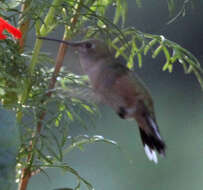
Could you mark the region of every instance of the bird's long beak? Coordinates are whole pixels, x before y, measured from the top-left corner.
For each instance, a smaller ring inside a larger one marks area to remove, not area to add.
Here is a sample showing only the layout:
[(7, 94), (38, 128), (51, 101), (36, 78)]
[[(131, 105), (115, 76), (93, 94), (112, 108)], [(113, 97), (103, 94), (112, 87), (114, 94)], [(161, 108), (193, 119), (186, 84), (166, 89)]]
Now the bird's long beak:
[(42, 37), (36, 37), (39, 39), (53, 41), (61, 43), (64, 43), (70, 46), (75, 47), (76, 47), (76, 48), (81, 46), (81, 42), (74, 42), (63, 40), (59, 40), (54, 38)]

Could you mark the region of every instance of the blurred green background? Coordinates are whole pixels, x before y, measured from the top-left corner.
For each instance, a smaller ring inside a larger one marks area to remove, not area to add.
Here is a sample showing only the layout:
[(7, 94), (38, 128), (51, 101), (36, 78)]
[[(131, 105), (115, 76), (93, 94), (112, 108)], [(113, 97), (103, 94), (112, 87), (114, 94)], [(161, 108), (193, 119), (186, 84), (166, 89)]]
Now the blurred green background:
[[(161, 69), (165, 58), (161, 56), (154, 60), (149, 57), (144, 58), (142, 69), (135, 68), (136, 72), (145, 82), (149, 88), (154, 99), (157, 118), (161, 133), (167, 144), (167, 151), (166, 158), (159, 158), (159, 164), (157, 165), (149, 161), (145, 155), (139, 135), (136, 122), (122, 120), (109, 108), (105, 106), (100, 106), (101, 114), (99, 118), (95, 116), (95, 126), (90, 126), (87, 131), (77, 124), (73, 124), (70, 129), (70, 134), (74, 136), (79, 134), (100, 135), (118, 142), (121, 148), (120, 150), (114, 146), (102, 143), (91, 145), (86, 145), (84, 151), (75, 150), (65, 158), (67, 163), (76, 170), (95, 187), (96, 190), (102, 190), (106, 189), (113, 190), (135, 189), (144, 190), (198, 190), (203, 189), (203, 95), (199, 85), (194, 76), (184, 74), (181, 66), (175, 66), (173, 73), (162, 72)], [(127, 20), (127, 26), (133, 26), (142, 31), (156, 34), (160, 34), (171, 40), (178, 42), (184, 47), (194, 53), (201, 62), (203, 61), (203, 24), (202, 20), (203, 16), (203, 3), (194, 9), (187, 9), (186, 16), (178, 19), (173, 23), (169, 25), (166, 24), (169, 19), (166, 1), (144, 0), (142, 8), (138, 9), (133, 0), (129, 1)], [(28, 190), (50, 190), (63, 187), (73, 187), (77, 184), (74, 176), (64, 173), (61, 170), (49, 169), (45, 171), (49, 174), (49, 178), (42, 173), (33, 177), (29, 183)], [(70, 49), (66, 58), (65, 66), (69, 69), (77, 73), (81, 73), (79, 62), (75, 53)], [(51, 42), (46, 42), (44, 46), (44, 51), (51, 52), (53, 57), (56, 55), (58, 44)], [(60, 32), (51, 36), (60, 38)], [(28, 45), (31, 46), (33, 39), (30, 39)]]

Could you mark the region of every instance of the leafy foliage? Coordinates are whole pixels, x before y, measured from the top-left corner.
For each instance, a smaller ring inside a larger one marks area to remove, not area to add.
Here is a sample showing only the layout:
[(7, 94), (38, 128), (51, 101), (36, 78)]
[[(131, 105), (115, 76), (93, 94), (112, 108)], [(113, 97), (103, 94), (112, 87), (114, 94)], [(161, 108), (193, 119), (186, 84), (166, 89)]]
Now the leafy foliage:
[[(186, 74), (193, 73), (196, 77), (198, 80), (200, 84), (202, 89), (203, 89), (203, 69), (202, 69), (200, 64), (196, 57), (190, 52), (182, 47), (178, 44), (169, 40), (168, 40), (163, 36), (149, 34), (138, 31), (134, 28), (130, 28), (123, 31), (124, 36), (129, 39), (127, 43), (120, 47), (116, 45), (119, 44), (119, 37), (114, 39), (113, 43), (113, 47), (117, 50), (117, 52), (115, 56), (117, 57), (121, 55), (125, 58), (127, 62), (127, 67), (132, 68), (134, 64), (134, 59), (132, 59), (136, 56), (138, 60), (137, 61), (137, 62), (140, 68), (142, 65), (142, 56), (146, 55), (150, 52), (153, 59), (155, 59), (161, 52), (164, 54), (166, 61), (162, 68), (163, 71), (167, 71), (167, 70), (171, 73), (173, 70), (174, 64), (181, 64), (185, 73)], [(126, 52), (130, 46), (131, 49), (130, 56)]]
[(17, 100), (19, 95), (21, 94), (23, 90), (24, 82), (23, 78), (26, 77), (26, 71), (27, 67), (25, 64), (25, 60), (23, 56), (19, 55), (18, 50), (19, 48), (14, 41), (13, 41), (9, 39), (7, 40), (0, 41), (0, 71), (1, 69), (0, 76), (0, 97), (3, 104), (9, 107), (10, 106), (15, 106)]
[[(21, 134), (21, 143), (17, 160), (17, 180), (19, 183), (22, 179), (23, 168), (29, 169), (31, 176), (41, 172), (46, 173), (45, 168), (59, 168), (74, 175), (78, 182), (77, 186), (72, 189), (80, 189), (81, 183), (85, 184), (88, 189), (93, 189), (92, 185), (80, 176), (78, 172), (64, 162), (64, 156), (76, 148), (82, 149), (85, 144), (90, 144), (98, 142), (103, 142), (110, 143), (115, 145), (115, 142), (96, 135), (92, 137), (86, 136), (70, 137), (69, 130), (70, 124), (77, 121), (79, 125), (88, 128), (85, 118), (90, 118), (97, 113), (96, 106), (85, 98), (81, 98), (80, 94), (81, 90), (87, 89), (87, 78), (83, 76), (78, 76), (62, 69), (57, 74), (53, 72), (53, 63), (56, 62), (45, 53), (41, 52), (42, 40), (36, 39), (33, 50), (25, 51), (21, 52), (23, 48), (19, 46), (17, 42), (10, 38), (0, 42), (0, 98), (3, 105), (15, 111)], [(17, 20), (23, 30), (25, 36), (27, 35), (26, 30), (23, 29), (25, 22), (29, 22), (29, 29), (33, 29), (36, 36), (46, 36), (61, 25), (65, 26), (64, 39), (73, 39), (80, 35), (86, 38), (102, 36), (116, 51), (115, 57), (122, 56), (126, 61), (126, 66), (131, 69), (137, 63), (141, 68), (143, 56), (150, 53), (152, 58), (156, 58), (162, 52), (166, 60), (163, 64), (163, 71), (173, 72), (174, 63), (181, 64), (186, 74), (194, 73), (203, 89), (203, 83), (202, 79), (203, 71), (197, 59), (188, 51), (176, 43), (166, 39), (165, 37), (146, 33), (139, 31), (134, 28), (124, 28), (127, 10), (127, 5), (126, 0), (53, 0), (51, 4), (49, 0), (42, 1), (40, 0), (31, 0), (19, 1), (13, 0), (8, 2), (2, 1), (0, 4), (1, 16), (17, 24)], [(168, 5), (170, 13), (175, 14), (175, 1), (169, 0)], [(106, 18), (109, 10), (114, 11), (114, 15), (112, 19)], [(142, 0), (136, 0), (137, 6), (142, 7)], [(50, 86), (56, 78), (56, 85), (51, 87)], [(137, 57), (137, 61), (133, 60)], [(56, 70), (57, 64), (54, 69)]]

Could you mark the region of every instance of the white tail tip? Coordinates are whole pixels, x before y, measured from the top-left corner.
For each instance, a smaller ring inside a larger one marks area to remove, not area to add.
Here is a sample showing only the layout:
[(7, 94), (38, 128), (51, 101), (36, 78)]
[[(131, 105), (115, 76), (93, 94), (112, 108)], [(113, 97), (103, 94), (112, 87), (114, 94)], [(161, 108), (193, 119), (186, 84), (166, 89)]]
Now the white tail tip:
[(145, 144), (144, 149), (146, 154), (150, 161), (155, 161), (153, 162), (157, 164), (158, 163), (158, 159), (155, 151), (150, 149), (148, 145)]

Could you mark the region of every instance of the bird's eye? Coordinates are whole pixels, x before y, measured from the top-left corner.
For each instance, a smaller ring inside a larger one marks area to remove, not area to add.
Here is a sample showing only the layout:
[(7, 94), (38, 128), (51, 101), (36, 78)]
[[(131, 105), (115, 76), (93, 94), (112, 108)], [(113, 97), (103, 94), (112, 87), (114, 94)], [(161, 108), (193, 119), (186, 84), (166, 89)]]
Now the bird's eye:
[(92, 48), (92, 44), (88, 42), (88, 43), (85, 44), (85, 47), (88, 49)]

